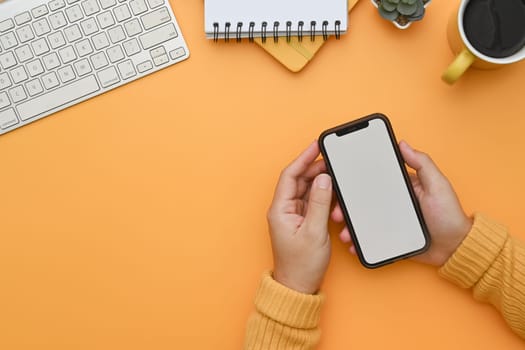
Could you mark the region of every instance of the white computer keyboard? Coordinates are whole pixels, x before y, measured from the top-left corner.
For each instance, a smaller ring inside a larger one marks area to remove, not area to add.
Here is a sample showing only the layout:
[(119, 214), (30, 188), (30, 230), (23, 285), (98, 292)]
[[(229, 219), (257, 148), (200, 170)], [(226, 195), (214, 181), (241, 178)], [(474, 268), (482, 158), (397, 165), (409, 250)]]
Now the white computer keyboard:
[(0, 135), (159, 70), (188, 58), (189, 52), (168, 0), (6, 0), (0, 3)]

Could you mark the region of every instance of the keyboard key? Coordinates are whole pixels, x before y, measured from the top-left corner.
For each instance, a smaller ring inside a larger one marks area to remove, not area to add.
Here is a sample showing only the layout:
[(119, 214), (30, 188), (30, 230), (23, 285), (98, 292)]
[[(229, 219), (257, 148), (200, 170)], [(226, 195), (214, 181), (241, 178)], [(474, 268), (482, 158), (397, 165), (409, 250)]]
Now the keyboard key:
[(130, 18), (131, 18), (131, 13), (127, 4), (123, 4), (113, 9), (113, 12), (117, 21), (120, 22), (124, 21)]
[(58, 55), (54, 52), (51, 53), (43, 57), (44, 66), (45, 66), (47, 70), (52, 70), (56, 68), (60, 65), (60, 61)]
[(54, 109), (75, 101), (91, 94), (99, 90), (99, 86), (94, 76), (90, 75), (46, 94), (37, 97), (21, 104), (17, 106), (17, 110), (22, 120), (27, 120)]
[(180, 47), (176, 49), (171, 51), (170, 51), (169, 55), (170, 54), (171, 59), (175, 60), (176, 59), (185, 55), (186, 53), (183, 47)]
[(130, 21), (126, 22), (124, 25), (125, 29), (127, 33), (130, 37), (138, 34), (142, 32), (142, 28), (138, 19), (135, 18)]
[(57, 71), (61, 81), (63, 82), (61, 83), (66, 83), (75, 79), (75, 74), (72, 67), (70, 66), (66, 66), (61, 68)]
[(5, 32), (14, 28), (15, 25), (12, 19), (6, 19), (8, 20), (1, 21), (0, 24), (0, 33)]
[(26, 66), (28, 72), (31, 77), (34, 77), (40, 74), (44, 73), (44, 67), (43, 67), (41, 62), (39, 58), (28, 63)]
[(167, 55), (165, 54), (154, 58), (153, 57), (153, 61), (156, 66), (159, 66), (165, 64), (169, 62), (169, 59)]
[(126, 36), (122, 27), (123, 26), (118, 25), (118, 26), (112, 28), (108, 30), (108, 34), (110, 39), (113, 44), (117, 43), (126, 39)]
[(63, 63), (66, 64), (73, 61), (77, 59), (76, 53), (75, 52), (72, 46), (68, 46), (60, 50), (59, 51), (59, 55)]
[(94, 55), (90, 58), (93, 65), (94, 69), (98, 70), (108, 65), (109, 63), (104, 52), (100, 52)]
[(137, 71), (138, 69), (139, 73), (142, 73), (152, 69), (153, 67), (152, 62), (150, 61), (146, 61), (137, 65)]
[(15, 21), (17, 25), (21, 25), (31, 21), (31, 17), (30, 13), (26, 11), (14, 17)]
[(142, 23), (145, 29), (148, 30), (155, 27), (168, 22), (172, 19), (166, 7), (162, 7), (141, 17)]
[(78, 76), (81, 77), (87, 74), (92, 72), (92, 70), (88, 60), (87, 59), (83, 59), (74, 63), (74, 67)]
[(66, 6), (65, 1), (63, 0), (53, 0), (48, 3), (48, 4), (51, 11), (55, 11), (62, 8)]
[(0, 109), (4, 108), (10, 105), (10, 101), (6, 92), (0, 92)]
[(49, 12), (49, 11), (46, 5), (41, 5), (31, 10), (31, 12), (34, 18), (36, 19), (48, 14)]
[(48, 17), (49, 19), (49, 21), (53, 29), (55, 29), (55, 30), (63, 27), (67, 25), (67, 21), (63, 13), (64, 12), (57, 12), (52, 14)]
[(106, 9), (116, 5), (116, 1), (114, 0), (100, 0), (101, 5), (103, 9)]
[(134, 15), (138, 15), (143, 13), (147, 11), (148, 9), (146, 4), (144, 0), (131, 0), (129, 3), (132, 11)]
[(69, 43), (71, 43), (78, 40), (82, 38), (82, 35), (79, 28), (77, 24), (72, 25), (64, 29), (64, 32), (65, 36)]
[(66, 8), (65, 12), (68, 19), (71, 23), (78, 21), (84, 18), (84, 16), (81, 9), (79, 5), (74, 5), (74, 6), (67, 8)]
[(23, 63), (24, 62), (29, 60), (33, 58), (33, 55), (29, 45), (24, 45), (19, 47), (14, 51), (19, 62)]
[(76, 44), (75, 46), (78, 53), (79, 57), (83, 57), (92, 53), (93, 53), (93, 49), (89, 40), (90, 39), (84, 39)]
[(51, 30), (48, 20), (46, 18), (42, 18), (34, 22), (33, 23), (33, 28), (37, 36), (41, 36), (50, 32)]
[(122, 44), (125, 52), (128, 57), (132, 56), (140, 52), (141, 52), (141, 50), (137, 40), (134, 38), (130, 40), (125, 42)]
[(67, 2), (67, 4), (72, 4), (77, 2), (80, 0), (66, 0)]
[(164, 47), (162, 46), (159, 47), (155, 49), (151, 50), (150, 49), (150, 54), (152, 58), (158, 57), (166, 54), (166, 51)]
[(148, 3), (150, 7), (151, 8), (153, 9), (164, 4), (164, 0), (147, 0)]
[(110, 11), (106, 11), (96, 16), (98, 22), (100, 26), (100, 28), (105, 29), (109, 27), (114, 25), (115, 23), (113, 16)]
[(81, 3), (83, 9), (86, 16), (90, 16), (100, 11), (100, 8), (96, 0), (86, 0)]
[(18, 42), (13, 32), (9, 32), (1, 36), (0, 37), (0, 43), (1, 43), (4, 50), (8, 50), (18, 45)]
[(61, 34), (63, 33), (59, 31), (51, 34), (48, 37), (49, 42), (52, 49), (56, 49), (66, 45), (66, 42), (64, 36)]
[(116, 67), (111, 66), (97, 73), (97, 75), (102, 86), (105, 88), (120, 82), (120, 80), (117, 72), (115, 68)]
[(135, 70), (134, 66), (131, 60), (127, 60), (118, 64), (117, 67), (123, 80), (125, 80), (133, 77), (137, 74)]
[(9, 90), (9, 94), (11, 98), (11, 100), (15, 103), (17, 103), (26, 99), (27, 97), (27, 95), (23, 87), (22, 86), (18, 86)]
[(1, 55), (0, 56), (0, 66), (1, 64), (2, 68), (7, 69), (15, 66), (17, 63), (16, 59), (13, 53), (14, 52), (8, 52)]
[(25, 84), (29, 95), (31, 97), (39, 94), (43, 92), (44, 90), (41, 83), (39, 79), (35, 79), (30, 81)]
[(5, 71), (4, 73), (0, 73), (0, 90), (3, 90), (13, 85), (12, 84), (12, 83), (9, 76)]
[(20, 42), (20, 43), (24, 43), (33, 39), (34, 39), (34, 34), (32, 30), (30, 25), (26, 25), (16, 30), (17, 35)]
[(18, 66), (12, 70), (10, 72), (12, 80), (15, 84), (17, 84), (23, 81), (28, 79), (27, 73), (25, 70), (24, 66)]
[(2, 129), (6, 129), (18, 123), (18, 120), (14, 110), (11, 108), (0, 112), (0, 128)]
[(49, 47), (45, 38), (41, 38), (31, 43), (32, 48), (35, 54), (35, 55), (39, 56), (43, 54), (47, 53), (50, 51)]
[(83, 31), (86, 36), (90, 35), (99, 31), (99, 30), (98, 26), (94, 18), (89, 18), (81, 22), (81, 26)]
[(60, 84), (57, 76), (55, 72), (51, 72), (47, 74), (43, 76), (42, 75), (42, 80), (46, 89), (49, 90), (55, 87), (59, 86), (59, 84)]
[(125, 57), (120, 45), (117, 45), (107, 49), (107, 54), (109, 59), (111, 63), (114, 63), (121, 60)]
[(174, 24), (171, 23), (161, 27), (153, 30), (140, 36), (139, 38), (143, 48), (145, 49), (149, 49), (169, 40), (176, 38), (178, 35), (176, 30)]
[(96, 50), (100, 50), (109, 46), (109, 41), (106, 34), (104, 32), (100, 32), (102, 33), (97, 34), (92, 37), (93, 44)]

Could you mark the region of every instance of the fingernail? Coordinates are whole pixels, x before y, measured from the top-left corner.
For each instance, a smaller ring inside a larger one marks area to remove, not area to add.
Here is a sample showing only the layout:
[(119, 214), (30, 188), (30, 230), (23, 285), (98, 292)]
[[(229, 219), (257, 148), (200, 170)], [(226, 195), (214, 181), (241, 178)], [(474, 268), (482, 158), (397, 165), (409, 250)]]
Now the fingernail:
[(323, 189), (329, 189), (331, 184), (331, 179), (329, 175), (327, 174), (320, 174), (316, 179), (316, 184), (318, 188)]

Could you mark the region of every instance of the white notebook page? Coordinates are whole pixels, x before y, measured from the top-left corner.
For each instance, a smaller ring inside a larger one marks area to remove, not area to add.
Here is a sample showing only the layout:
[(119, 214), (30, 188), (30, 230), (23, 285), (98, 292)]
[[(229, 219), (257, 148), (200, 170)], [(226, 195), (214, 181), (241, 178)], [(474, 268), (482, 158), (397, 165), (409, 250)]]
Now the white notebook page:
[[(285, 35), (287, 30), (287, 22), (291, 22), (290, 29), (293, 35), (297, 34), (299, 22), (304, 22), (303, 33), (310, 33), (312, 20), (316, 22), (315, 30), (320, 36), (324, 20), (328, 22), (326, 29), (329, 35), (336, 31), (336, 21), (340, 22), (338, 30), (343, 34), (347, 28), (348, 7), (347, 0), (205, 0), (205, 31), (208, 37), (213, 36), (214, 30), (222, 34), (225, 32), (226, 23), (231, 23), (230, 32), (233, 38), (237, 30), (237, 24), (242, 22), (242, 36), (246, 37), (248, 33), (250, 22), (254, 22), (254, 37), (261, 36), (261, 27), (263, 22), (267, 22), (267, 36), (273, 35), (275, 21), (279, 23), (278, 31), (280, 36)], [(214, 29), (214, 22), (218, 25)]]

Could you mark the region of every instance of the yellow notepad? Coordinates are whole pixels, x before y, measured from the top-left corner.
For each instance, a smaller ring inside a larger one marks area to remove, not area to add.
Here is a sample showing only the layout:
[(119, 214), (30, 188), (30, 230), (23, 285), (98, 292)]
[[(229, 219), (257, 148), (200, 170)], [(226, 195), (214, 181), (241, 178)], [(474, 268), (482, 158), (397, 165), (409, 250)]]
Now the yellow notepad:
[[(254, 41), (290, 70), (293, 72), (297, 72), (304, 68), (306, 65), (314, 56), (324, 43), (323, 36), (317, 36), (313, 42), (307, 35), (301, 42), (297, 37), (291, 37), (290, 41), (288, 41), (284, 38), (280, 38), (276, 43), (270, 38), (263, 43), (261, 38), (254, 38)], [(348, 10), (350, 11), (359, 0), (348, 0)]]

